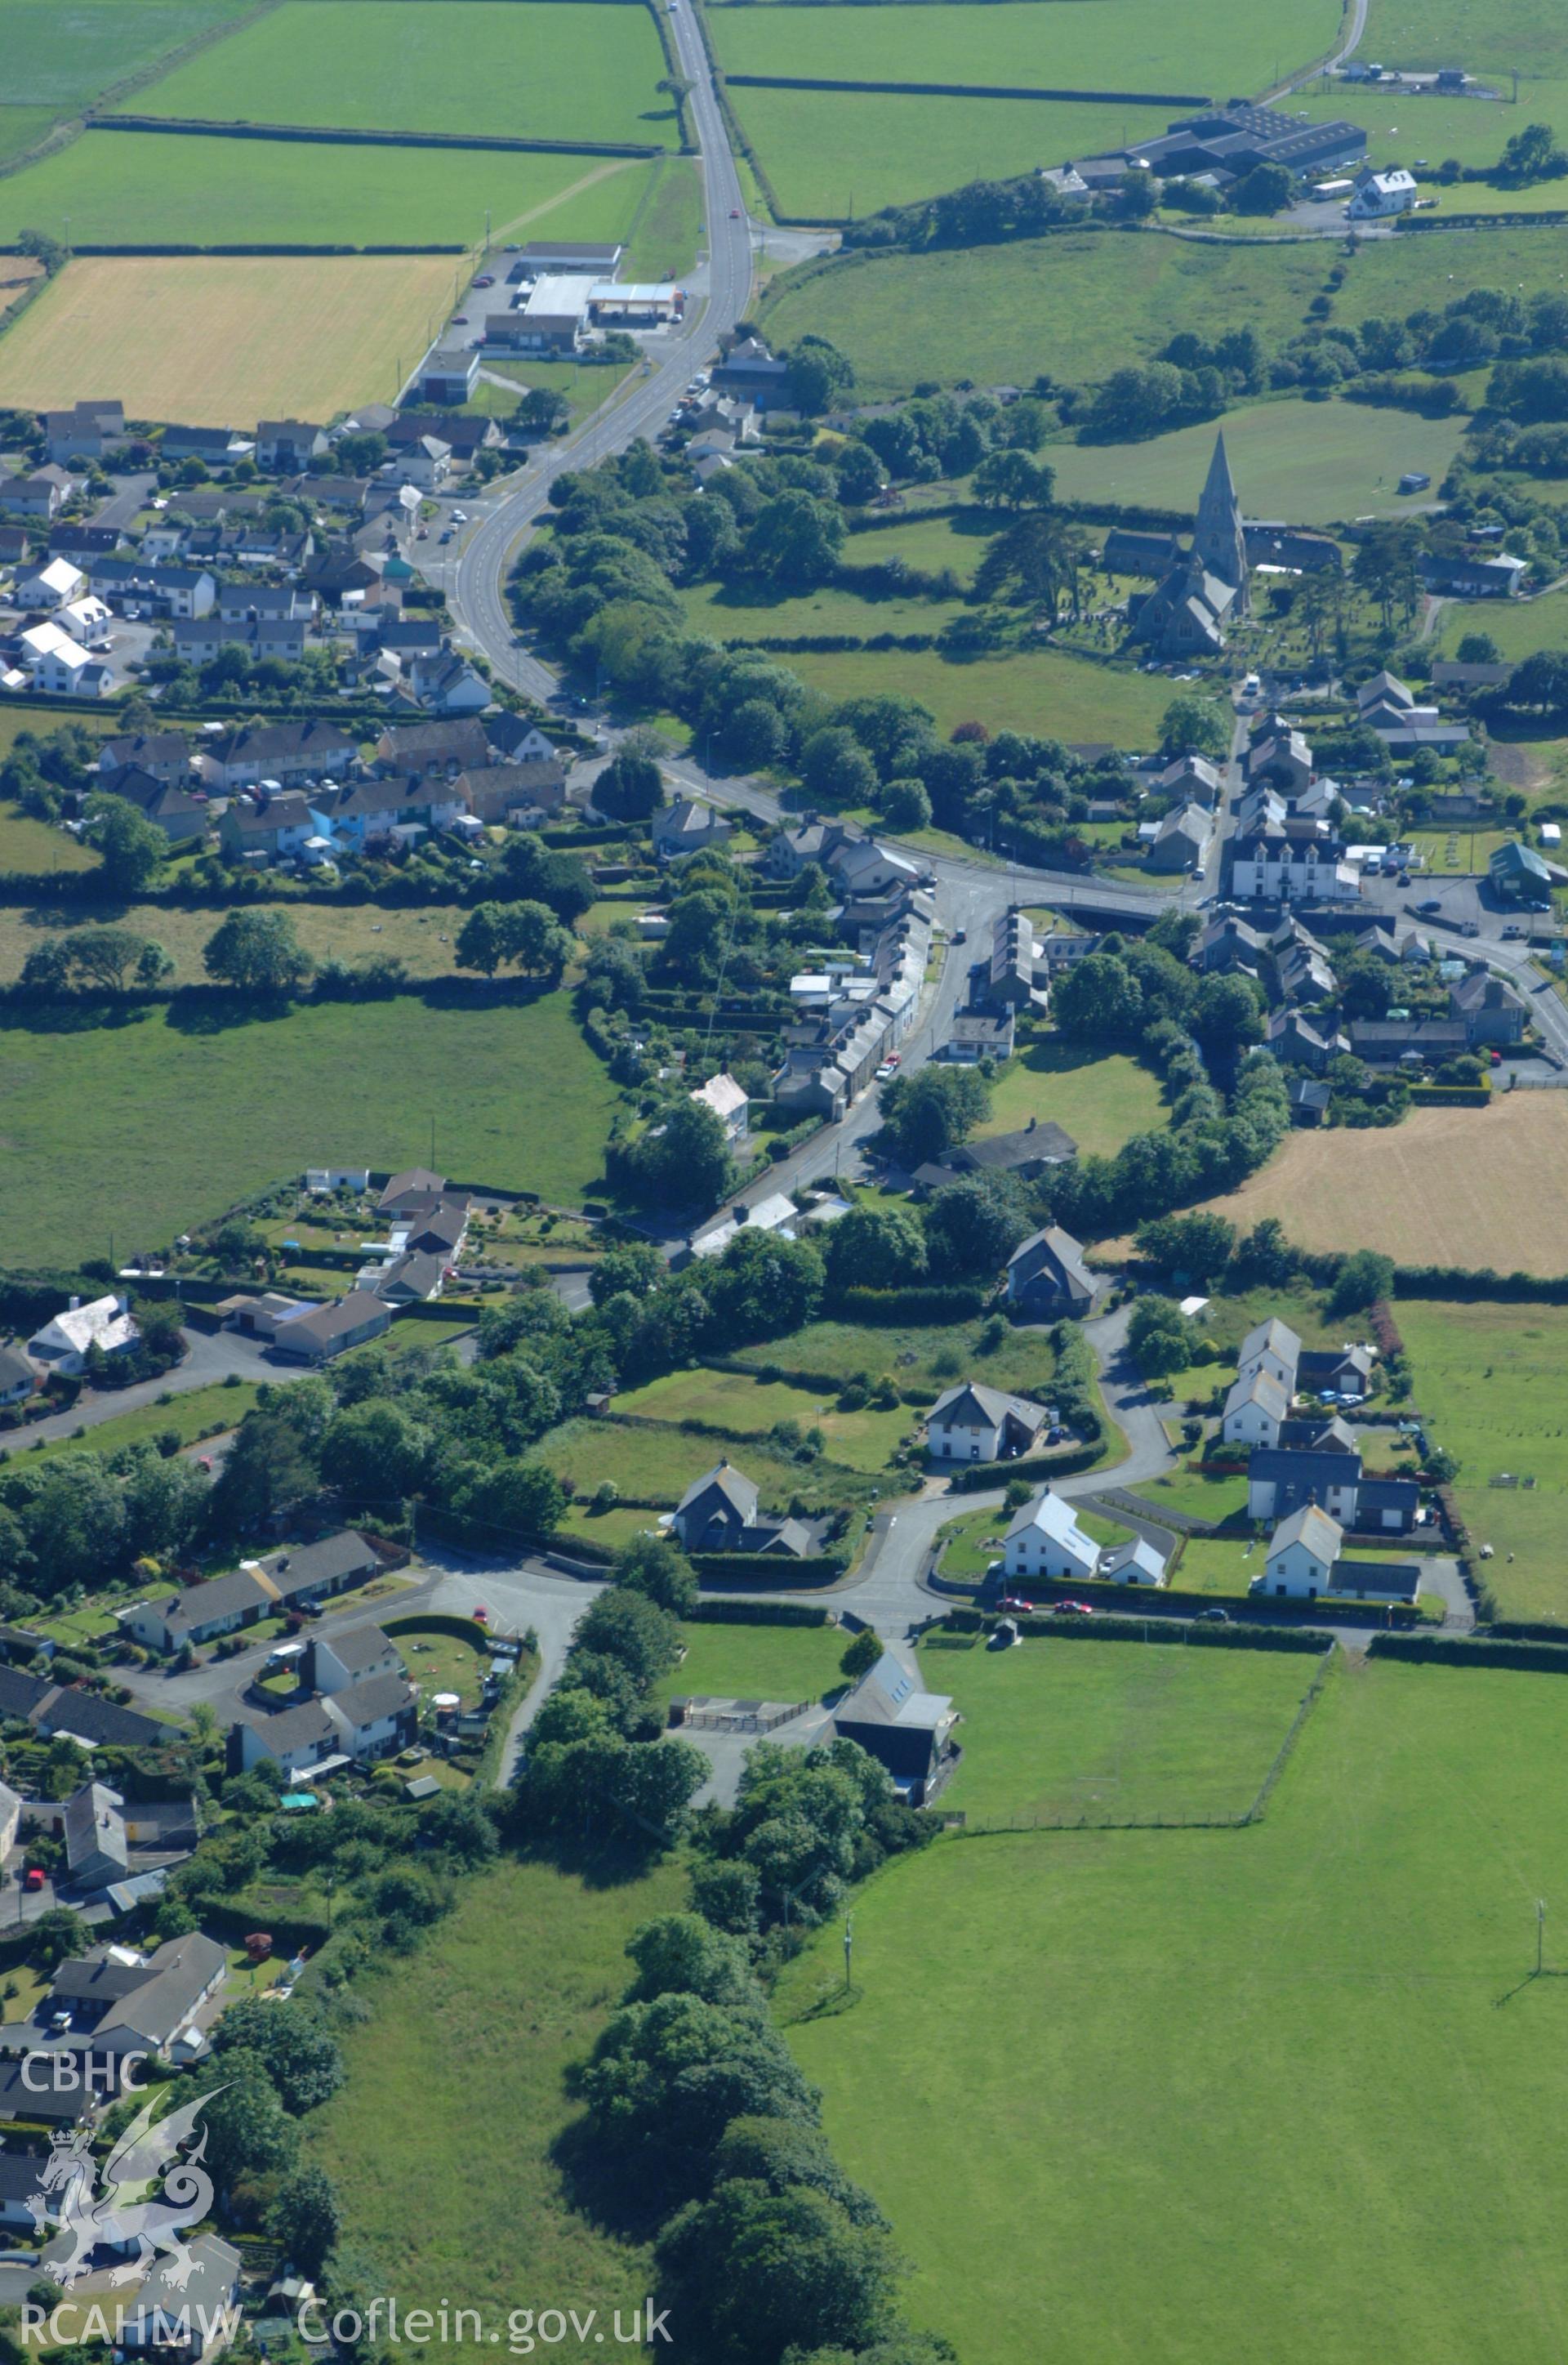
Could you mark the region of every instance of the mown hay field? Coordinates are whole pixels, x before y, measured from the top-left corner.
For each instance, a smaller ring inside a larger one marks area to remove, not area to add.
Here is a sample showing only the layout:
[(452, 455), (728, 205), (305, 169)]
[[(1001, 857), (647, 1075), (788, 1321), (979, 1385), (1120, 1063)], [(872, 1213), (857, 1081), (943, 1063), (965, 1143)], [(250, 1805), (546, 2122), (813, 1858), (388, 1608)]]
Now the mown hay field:
[(402, 379), (425, 349), (431, 318), (443, 317), (453, 294), (452, 258), (75, 258), (0, 340), (0, 403), (39, 409), (69, 406), (87, 385), (112, 381), (130, 417), (252, 426), (263, 416), (330, 418), (359, 400), (394, 400)]
[(678, 144), (673, 101), (655, 88), (666, 69), (656, 30), (646, 10), (629, 4), (615, 8), (594, 0), (537, 0), (525, 7), (502, 0), (285, 0), (283, 5), (139, 95), (138, 110), (162, 117), (359, 129)]
[(1278, 1217), (1294, 1243), (1317, 1251), (1366, 1247), (1390, 1254), (1397, 1262), (1563, 1274), (1568, 1267), (1568, 1098), (1555, 1091), (1527, 1091), (1498, 1097), (1488, 1109), (1416, 1108), (1396, 1129), (1372, 1131), (1330, 1130), (1294, 1133), (1267, 1166), (1235, 1193), (1209, 1204), (1245, 1229), (1267, 1216)]

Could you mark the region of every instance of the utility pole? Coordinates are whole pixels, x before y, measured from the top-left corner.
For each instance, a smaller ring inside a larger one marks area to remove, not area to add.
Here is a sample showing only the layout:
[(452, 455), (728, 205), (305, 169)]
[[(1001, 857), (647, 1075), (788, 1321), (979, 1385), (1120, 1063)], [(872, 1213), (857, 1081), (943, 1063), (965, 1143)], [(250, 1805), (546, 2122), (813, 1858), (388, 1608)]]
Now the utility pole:
[(1538, 1928), (1538, 1943), (1536, 1973), (1538, 1977), (1541, 1974), (1543, 1967), (1543, 1953), (1544, 1927), (1547, 1907), (1544, 1899), (1538, 1899), (1536, 1906)]
[(844, 1927), (845, 1977), (845, 1987), (846, 1994), (850, 1991), (852, 1984), (852, 1965), (854, 1936), (853, 1924), (853, 1913), (846, 1916)]

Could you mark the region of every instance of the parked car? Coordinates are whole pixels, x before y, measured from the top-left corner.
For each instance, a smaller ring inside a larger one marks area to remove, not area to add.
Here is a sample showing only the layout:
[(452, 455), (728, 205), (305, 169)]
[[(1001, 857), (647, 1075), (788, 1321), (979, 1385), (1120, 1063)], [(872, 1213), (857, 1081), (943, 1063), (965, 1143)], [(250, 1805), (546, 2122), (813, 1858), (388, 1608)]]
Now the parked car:
[(34, 1866), (25, 1873), (22, 1885), (25, 1891), (35, 1894), (45, 1886), (45, 1874), (40, 1868)]
[(895, 1073), (895, 1070), (891, 1062), (884, 1061), (876, 1068), (874, 1080), (879, 1082), (884, 1082), (890, 1080)]
[(1091, 1617), (1096, 1613), (1091, 1605), (1078, 1600), (1064, 1599), (1050, 1605), (1050, 1614), (1057, 1615)]
[(998, 1605), (1001, 1611), (1026, 1614), (1033, 1614), (1034, 1605), (1026, 1599), (1018, 1597), (1003, 1596)]
[(1198, 1614), (1198, 1622), (1227, 1623), (1231, 1622), (1229, 1613), (1222, 1608), (1212, 1607), (1202, 1609)]
[(492, 275), (483, 275), (476, 278), (473, 284), (476, 288), (489, 288), (495, 284)]
[(1514, 940), (1525, 938), (1529, 933), (1525, 925), (1518, 922), (1511, 922), (1505, 925), (1501, 932), (1504, 940)]
[(1426, 914), (1436, 914), (1440, 913), (1442, 909), (1441, 898), (1430, 897), (1421, 901), (1417, 907), (1419, 913)]

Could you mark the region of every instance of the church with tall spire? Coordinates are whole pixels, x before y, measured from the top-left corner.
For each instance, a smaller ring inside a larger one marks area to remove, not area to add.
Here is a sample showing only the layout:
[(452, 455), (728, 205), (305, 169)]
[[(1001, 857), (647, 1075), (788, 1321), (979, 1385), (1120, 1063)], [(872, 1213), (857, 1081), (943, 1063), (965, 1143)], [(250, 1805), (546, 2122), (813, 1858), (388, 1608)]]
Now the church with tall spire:
[(1232, 617), (1249, 613), (1249, 573), (1242, 516), (1222, 432), (1218, 435), (1200, 501), (1191, 551), (1178, 559), (1156, 588), (1138, 605), (1132, 618), (1132, 635), (1170, 659), (1216, 653), (1224, 648), (1226, 625)]

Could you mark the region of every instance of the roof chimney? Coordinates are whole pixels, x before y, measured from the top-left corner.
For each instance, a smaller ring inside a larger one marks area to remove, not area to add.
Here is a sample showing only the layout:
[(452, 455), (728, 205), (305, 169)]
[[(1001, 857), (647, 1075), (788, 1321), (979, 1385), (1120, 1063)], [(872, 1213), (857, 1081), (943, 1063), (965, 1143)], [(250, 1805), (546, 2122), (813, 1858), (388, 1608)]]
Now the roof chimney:
[(749, 1207), (744, 1203), (734, 1203), (732, 1211), (736, 1225), (745, 1225), (749, 1219)]
[(1025, 1131), (1031, 1133), (1037, 1127), (1037, 1116), (1031, 1115)]
[(74, 1312), (80, 1308), (82, 1301), (79, 1294), (73, 1294), (70, 1298), (68, 1310)]

